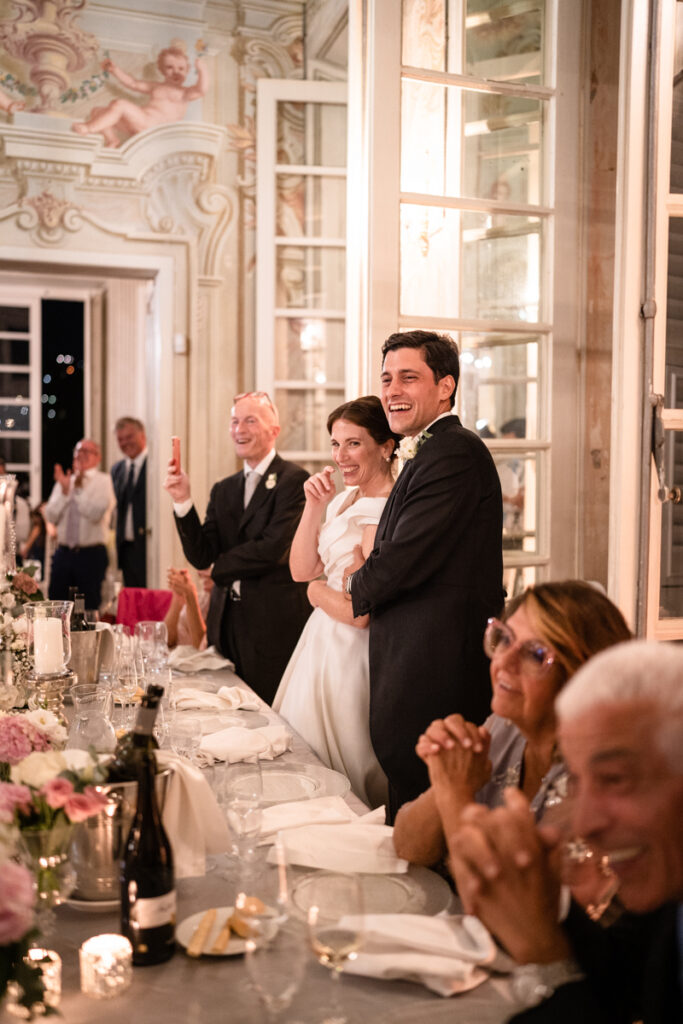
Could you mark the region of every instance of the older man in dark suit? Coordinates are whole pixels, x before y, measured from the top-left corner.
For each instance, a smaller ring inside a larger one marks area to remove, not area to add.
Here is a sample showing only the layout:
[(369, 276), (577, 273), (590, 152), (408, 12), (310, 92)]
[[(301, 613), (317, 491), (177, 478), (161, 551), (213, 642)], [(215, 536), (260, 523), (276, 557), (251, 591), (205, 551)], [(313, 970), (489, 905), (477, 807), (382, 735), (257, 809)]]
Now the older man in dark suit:
[(479, 437), (463, 427), (452, 411), (459, 374), (458, 351), (451, 339), (424, 330), (391, 335), (383, 346), (382, 401), (392, 430), (405, 436), (398, 453), (406, 460), (378, 525), (374, 549), (365, 563), (347, 577), (346, 588), (351, 597), (355, 616), (370, 613), (371, 739), (390, 784), (388, 817), (391, 822), (401, 804), (418, 796), (429, 784), (426, 769), (413, 750), (418, 737), (430, 721), (455, 709), (472, 722), (483, 723), (490, 705), (489, 670), (481, 644), (488, 617), (498, 614), (502, 605), (502, 504), (500, 483), (491, 455)]
[(207, 639), (235, 663), (236, 671), (263, 699), (270, 703), (311, 609), (306, 596), (307, 585), (293, 582), (288, 565), (289, 548), (304, 506), (303, 484), (308, 475), (304, 469), (277, 456), (274, 445), (280, 430), (277, 411), (265, 392), (251, 392), (235, 397), (229, 430), (238, 456), (246, 462), (243, 469), (213, 486), (203, 525), (192, 502), (188, 476), (171, 460), (165, 486), (173, 498), (176, 524), (187, 560), (200, 570), (213, 564), (212, 576), (215, 582), (207, 625)]
[(113, 465), (111, 472), (117, 503), (116, 530), (116, 546), (119, 567), (122, 571), (124, 586), (129, 587), (147, 587), (146, 559), (147, 539), (146, 508), (146, 476), (147, 446), (145, 428), (140, 420), (126, 415), (117, 421), (114, 428), (118, 445), (124, 457)]
[[(492, 811), (472, 804), (447, 834), (451, 863), (466, 911), (477, 914), (517, 963), (511, 987), (520, 1013), (512, 1018), (516, 1024), (627, 1024), (668, 1024), (683, 1020), (683, 686), (683, 652), (676, 646), (638, 641), (615, 646), (591, 659), (562, 690), (556, 702), (561, 747), (572, 774), (574, 797), (568, 815), (570, 828), (536, 827), (524, 796), (517, 790), (506, 791), (506, 807)], [(559, 863), (564, 839), (580, 834), (598, 863), (606, 862), (618, 879), (620, 903), (630, 912), (605, 929), (573, 904), (564, 923), (558, 921)]]

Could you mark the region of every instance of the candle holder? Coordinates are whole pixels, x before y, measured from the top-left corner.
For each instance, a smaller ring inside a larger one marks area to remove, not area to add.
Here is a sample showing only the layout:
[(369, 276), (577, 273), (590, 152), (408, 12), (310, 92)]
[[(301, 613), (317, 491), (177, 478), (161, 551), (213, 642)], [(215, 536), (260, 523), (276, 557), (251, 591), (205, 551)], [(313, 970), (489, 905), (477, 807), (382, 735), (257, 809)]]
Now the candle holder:
[(41, 948), (30, 948), (23, 959), (25, 964), (30, 967), (38, 967), (41, 972), (44, 991), (42, 1002), (35, 1003), (29, 1008), (20, 1002), (24, 991), (17, 982), (10, 982), (8, 986), (6, 1008), (11, 1015), (25, 1019), (30, 1019), (34, 1016), (43, 1015), (49, 1007), (52, 1011), (58, 1007), (61, 995), (61, 981), (62, 961), (59, 955), (54, 951)]
[(26, 603), (25, 608), (28, 630), (28, 651), (33, 663), (33, 671), (27, 674), (28, 702), (30, 708), (46, 708), (64, 719), (63, 696), (75, 680), (74, 673), (66, 668), (71, 656), (70, 619), (73, 603), (69, 601), (40, 601)]
[(95, 936), (87, 940), (80, 948), (79, 953), (81, 977), (81, 992), (95, 998), (105, 999), (112, 998), (122, 993), (132, 984), (132, 946), (128, 939), (121, 935), (112, 933)]

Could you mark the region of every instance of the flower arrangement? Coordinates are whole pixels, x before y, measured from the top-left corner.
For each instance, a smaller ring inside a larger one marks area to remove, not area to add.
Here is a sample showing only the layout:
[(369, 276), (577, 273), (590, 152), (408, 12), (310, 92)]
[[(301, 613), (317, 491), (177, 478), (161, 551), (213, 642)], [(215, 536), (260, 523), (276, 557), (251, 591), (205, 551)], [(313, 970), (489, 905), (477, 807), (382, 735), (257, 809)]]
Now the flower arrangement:
[(41, 752), (61, 748), (67, 740), (67, 731), (56, 715), (47, 710), (39, 709), (25, 712), (0, 714), (0, 781), (9, 779), (11, 768), (34, 752)]
[(18, 1001), (26, 1010), (29, 1017), (33, 1006), (42, 1002), (44, 990), (40, 969), (36, 966), (30, 966), (25, 960), (29, 945), (35, 933), (34, 924), (35, 886), (32, 874), (28, 868), (12, 859), (14, 840), (13, 831), (0, 825), (0, 999), (1, 1001), (10, 982), (16, 982), (20, 992)]
[(80, 822), (102, 810), (107, 804), (107, 797), (94, 786), (106, 780), (106, 771), (84, 751), (70, 750), (62, 752), (54, 750), (34, 750), (10, 768), (10, 782), (0, 783), (0, 822), (16, 824), (21, 830), (26, 828), (48, 830), (63, 825)]
[(7, 650), (11, 652), (14, 683), (7, 683), (0, 677), (0, 708), (7, 709), (19, 704), (21, 695), (21, 684), (31, 667), (31, 663), (28, 648), (28, 630), (26, 617), (23, 613), (24, 605), (29, 602), (42, 601), (44, 597), (34, 578), (35, 567), (14, 572), (8, 572), (5, 577), (5, 588), (0, 595), (0, 651)]

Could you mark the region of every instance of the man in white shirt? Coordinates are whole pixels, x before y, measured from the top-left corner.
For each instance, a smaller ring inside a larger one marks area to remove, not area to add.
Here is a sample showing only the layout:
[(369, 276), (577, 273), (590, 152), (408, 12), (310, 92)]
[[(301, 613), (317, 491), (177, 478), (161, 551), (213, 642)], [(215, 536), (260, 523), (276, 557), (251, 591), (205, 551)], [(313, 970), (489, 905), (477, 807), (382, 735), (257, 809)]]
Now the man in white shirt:
[(146, 473), (147, 445), (144, 424), (136, 418), (124, 416), (117, 421), (114, 427), (118, 444), (124, 458), (115, 463), (111, 470), (111, 475), (117, 502), (116, 541), (118, 564), (123, 574), (123, 579), (125, 587), (147, 587), (146, 560), (147, 535), (146, 516)]
[(191, 499), (189, 478), (171, 459), (165, 486), (173, 498), (176, 524), (186, 558), (198, 570), (213, 564), (212, 577), (215, 582), (207, 623), (207, 640), (235, 663), (237, 673), (269, 704), (311, 609), (306, 596), (307, 584), (293, 583), (288, 565), (289, 548), (305, 503), (303, 485), (308, 475), (304, 469), (280, 458), (273, 447), (280, 430), (277, 411), (264, 391), (236, 395), (231, 415), (230, 432), (238, 458), (244, 459), (244, 469), (213, 485), (203, 525)]
[(49, 599), (67, 599), (69, 587), (77, 587), (84, 595), (87, 608), (99, 608), (101, 586), (108, 564), (106, 544), (107, 534), (115, 497), (110, 475), (97, 469), (101, 459), (100, 445), (90, 439), (82, 439), (75, 447), (73, 455), (73, 469), (65, 471), (59, 463), (55, 465), (54, 474), (55, 484), (45, 508), (45, 518), (57, 527), (58, 545), (53, 558), (49, 591)]

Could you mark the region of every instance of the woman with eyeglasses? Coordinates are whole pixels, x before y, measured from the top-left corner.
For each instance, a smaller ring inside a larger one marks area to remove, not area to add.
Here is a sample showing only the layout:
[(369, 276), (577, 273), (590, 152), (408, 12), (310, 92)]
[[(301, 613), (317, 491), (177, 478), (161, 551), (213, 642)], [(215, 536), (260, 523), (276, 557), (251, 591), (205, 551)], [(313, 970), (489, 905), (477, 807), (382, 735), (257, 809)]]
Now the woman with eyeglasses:
[(398, 854), (415, 864), (433, 865), (445, 858), (446, 850), (442, 821), (453, 827), (465, 805), (474, 801), (493, 807), (502, 804), (504, 788), (516, 785), (528, 798), (537, 820), (566, 794), (567, 774), (557, 746), (554, 699), (569, 678), (595, 653), (632, 637), (620, 610), (597, 588), (579, 580), (534, 585), (508, 604), (502, 621), (489, 619), (483, 646), (491, 661), (490, 670), (493, 693), (490, 716), (483, 726), (476, 726), (456, 714), (434, 721), (420, 737), (415, 751), (428, 767), (431, 785), (427, 791), (400, 809), (394, 827), (394, 843)]

